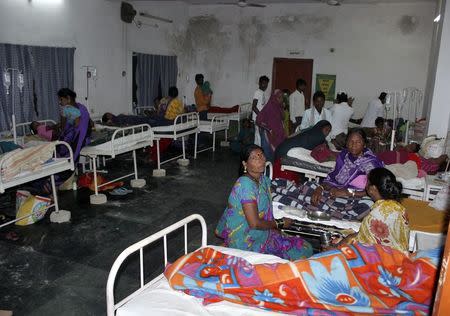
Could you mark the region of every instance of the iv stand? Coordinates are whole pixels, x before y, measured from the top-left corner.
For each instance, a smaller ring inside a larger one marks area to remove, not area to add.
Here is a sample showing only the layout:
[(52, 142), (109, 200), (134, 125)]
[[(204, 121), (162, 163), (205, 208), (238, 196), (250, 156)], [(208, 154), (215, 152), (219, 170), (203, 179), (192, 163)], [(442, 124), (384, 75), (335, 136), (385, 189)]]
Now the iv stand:
[(87, 108), (88, 108), (90, 112), (93, 109), (90, 109), (89, 104), (89, 79), (93, 79), (93, 77), (96, 77), (96, 69), (94, 66), (90, 65), (84, 65), (80, 68), (84, 69), (85, 67), (86, 71), (86, 96), (85, 98), (86, 104), (85, 104)]
[(12, 99), (11, 97), (13, 111), (12, 116), (13, 135), (14, 143), (17, 144), (17, 133), (16, 128), (15, 109), (15, 105), (14, 101), (15, 97), (14, 84), (15, 80), (14, 79), (14, 72), (17, 72), (17, 74), (21, 74), (21, 72), (19, 69), (15, 68), (7, 68), (6, 70), (7, 74), (9, 72), (11, 72), (11, 86)]

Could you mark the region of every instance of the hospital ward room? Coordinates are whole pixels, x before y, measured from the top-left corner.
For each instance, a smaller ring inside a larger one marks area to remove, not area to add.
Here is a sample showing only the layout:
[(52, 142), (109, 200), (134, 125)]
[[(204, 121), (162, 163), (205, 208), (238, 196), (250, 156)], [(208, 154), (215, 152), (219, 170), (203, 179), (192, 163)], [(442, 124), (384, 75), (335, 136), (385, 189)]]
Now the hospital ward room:
[(408, 315), (450, 316), (450, 234), (450, 0), (0, 0), (0, 316), (105, 316)]

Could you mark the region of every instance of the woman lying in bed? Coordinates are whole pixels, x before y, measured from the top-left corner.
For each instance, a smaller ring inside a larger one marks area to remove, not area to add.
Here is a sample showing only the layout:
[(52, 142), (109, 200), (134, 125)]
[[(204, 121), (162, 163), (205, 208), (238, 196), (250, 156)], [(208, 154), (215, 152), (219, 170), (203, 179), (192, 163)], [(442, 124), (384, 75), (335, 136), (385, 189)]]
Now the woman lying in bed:
[(274, 220), (272, 209), (272, 201), (270, 189), (270, 180), (264, 175), (266, 159), (261, 148), (256, 145), (252, 145), (243, 150), (241, 158), (240, 176), (234, 185), (228, 200), (228, 205), (221, 218), (216, 229), (216, 234), (223, 239), (226, 246), (234, 248), (262, 253), (273, 254), (286, 259), (294, 260), (311, 256), (312, 248), (310, 244), (297, 236), (289, 236), (281, 234), (279, 230), (289, 227), (293, 221), (286, 218), (278, 220)]
[(294, 181), (298, 183), (299, 179), (299, 175), (297, 172), (289, 171), (281, 171), (281, 158), (286, 157), (290, 149), (299, 147), (311, 150), (320, 145), (326, 143), (326, 138), (329, 134), (331, 132), (332, 126), (330, 122), (326, 120), (321, 120), (314, 125), (314, 126), (303, 131), (292, 135), (286, 139), (276, 148), (275, 153), (273, 171), (273, 178), (282, 178)]
[(273, 181), (274, 193), (274, 200), (286, 205), (303, 208), (312, 211), (323, 211), (338, 219), (342, 218), (350, 220), (357, 219), (361, 220), (368, 213), (373, 202), (366, 195), (365, 189), (368, 173), (373, 169), (379, 167), (383, 167), (383, 163), (370, 150), (366, 148), (366, 137), (363, 129), (354, 129), (348, 135), (346, 145), (347, 148), (340, 152), (337, 159), (335, 168), (319, 186), (316, 182), (306, 182), (305, 184), (297, 186), (283, 179), (276, 179)]
[(427, 174), (435, 174), (444, 165), (448, 158), (445, 154), (437, 158), (425, 158), (419, 155), (420, 145), (417, 143), (411, 143), (405, 146), (398, 146), (392, 151), (384, 151), (377, 154), (380, 160), (382, 160), (386, 165), (395, 164), (403, 164), (409, 161), (414, 161), (417, 165), (418, 170), (423, 170)]

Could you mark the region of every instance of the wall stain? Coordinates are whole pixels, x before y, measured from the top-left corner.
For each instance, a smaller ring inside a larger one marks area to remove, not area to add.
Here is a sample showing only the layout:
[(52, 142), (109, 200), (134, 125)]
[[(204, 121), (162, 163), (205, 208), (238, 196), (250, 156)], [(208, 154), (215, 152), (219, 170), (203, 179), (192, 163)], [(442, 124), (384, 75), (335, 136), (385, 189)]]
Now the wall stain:
[(208, 80), (218, 79), (220, 75), (224, 55), (230, 45), (230, 33), (223, 30), (223, 26), (215, 16), (209, 15), (196, 16), (189, 19), (186, 29), (176, 32), (168, 34), (168, 41), (175, 54), (182, 60), (180, 64), (193, 65), (197, 65), (202, 64), (208, 76)]
[(301, 15), (292, 15), (278, 16), (273, 18), (273, 26), (282, 30), (283, 31), (299, 32), (301, 34), (308, 37), (313, 37), (320, 38), (332, 27), (333, 21), (332, 17), (328, 16), (320, 16), (303, 14)]
[(414, 33), (417, 29), (420, 23), (419, 18), (416, 16), (404, 15), (399, 19), (398, 24), (398, 26), (400, 29), (403, 35), (408, 35)]
[(266, 38), (266, 32), (267, 26), (259, 19), (255, 16), (250, 17), (252, 18), (245, 19), (238, 24), (238, 30), (239, 42), (244, 54), (247, 58), (247, 65), (248, 67), (256, 61), (257, 55), (259, 47), (265, 42)]

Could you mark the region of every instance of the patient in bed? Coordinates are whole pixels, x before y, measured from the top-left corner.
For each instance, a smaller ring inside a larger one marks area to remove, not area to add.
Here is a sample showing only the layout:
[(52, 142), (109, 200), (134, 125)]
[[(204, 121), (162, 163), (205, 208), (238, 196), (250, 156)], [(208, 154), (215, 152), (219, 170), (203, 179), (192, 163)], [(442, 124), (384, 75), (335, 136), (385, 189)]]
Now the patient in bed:
[(33, 133), (33, 134), (37, 135), (43, 139), (47, 141), (54, 141), (58, 139), (59, 137), (58, 127), (59, 126), (55, 125), (50, 126), (36, 121), (33, 121), (30, 125), (30, 129)]

